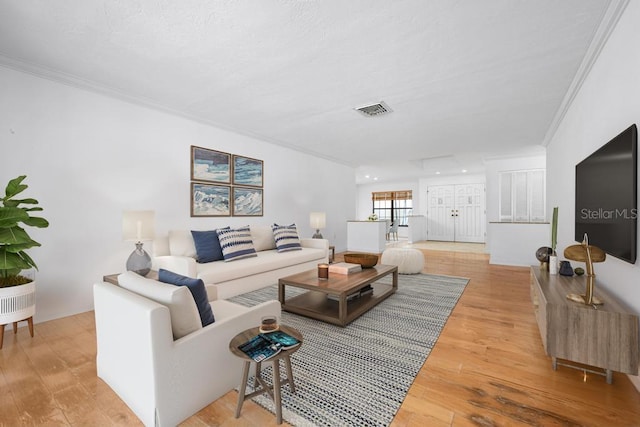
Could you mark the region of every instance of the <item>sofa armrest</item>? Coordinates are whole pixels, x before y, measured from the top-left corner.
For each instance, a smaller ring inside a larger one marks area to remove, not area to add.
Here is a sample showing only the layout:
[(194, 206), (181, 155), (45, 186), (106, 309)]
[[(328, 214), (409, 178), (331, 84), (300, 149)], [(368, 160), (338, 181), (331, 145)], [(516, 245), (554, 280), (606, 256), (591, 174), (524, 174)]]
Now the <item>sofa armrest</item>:
[(167, 354), (166, 366), (160, 367), (156, 372), (156, 379), (158, 386), (158, 408), (162, 408), (157, 414), (159, 425), (176, 425), (190, 415), (197, 412), (201, 409), (239, 385), (242, 371), (242, 360), (231, 353), (228, 346), (233, 337), (244, 330), (260, 325), (262, 316), (273, 315), (280, 318), (281, 308), (279, 301), (272, 300), (247, 309), (241, 306), (238, 315), (226, 317), (200, 330), (194, 332), (174, 342), (173, 346)]
[(303, 238), (300, 238), (300, 243), (302, 247), (311, 248), (321, 249), (325, 249), (327, 252), (329, 248), (329, 241), (326, 239)]
[(106, 283), (97, 283), (93, 285), (97, 346), (97, 375), (113, 389), (141, 420), (146, 425), (154, 425), (156, 401), (155, 378), (154, 347), (159, 345), (166, 348), (173, 343), (169, 308), (115, 285)]
[(158, 270), (161, 268), (167, 270), (186, 276), (193, 278), (197, 278), (196, 262), (194, 258), (183, 256), (167, 255), (169, 256), (162, 256), (154, 257), (153, 262), (153, 269)]

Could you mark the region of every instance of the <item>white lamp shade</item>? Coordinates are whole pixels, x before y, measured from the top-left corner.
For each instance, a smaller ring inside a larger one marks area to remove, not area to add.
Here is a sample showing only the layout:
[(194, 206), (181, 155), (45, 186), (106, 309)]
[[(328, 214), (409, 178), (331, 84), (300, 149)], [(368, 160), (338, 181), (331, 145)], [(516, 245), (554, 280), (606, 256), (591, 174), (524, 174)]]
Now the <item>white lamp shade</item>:
[(326, 216), (325, 212), (311, 212), (310, 215), (310, 222), (311, 228), (318, 230), (326, 227)]
[(155, 236), (155, 211), (123, 211), (122, 222), (122, 230), (123, 240), (130, 241), (135, 241), (152, 240)]

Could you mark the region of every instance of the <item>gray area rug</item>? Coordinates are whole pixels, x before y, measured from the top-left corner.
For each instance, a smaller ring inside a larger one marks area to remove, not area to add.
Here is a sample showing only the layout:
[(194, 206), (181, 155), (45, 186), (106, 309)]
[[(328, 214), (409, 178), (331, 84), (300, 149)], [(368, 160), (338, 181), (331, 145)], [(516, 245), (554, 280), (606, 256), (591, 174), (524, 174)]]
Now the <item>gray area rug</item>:
[[(400, 275), (398, 291), (344, 328), (282, 311), (282, 323), (297, 328), (304, 336), (302, 348), (291, 356), (296, 393), (291, 393), (288, 386), (283, 386), (282, 395), (283, 419), (294, 426), (385, 426), (389, 425), (403, 401), (408, 390), (436, 342), (450, 314), (468, 283), (468, 279), (456, 277), (420, 274), (416, 275)], [(277, 299), (277, 285), (235, 297), (230, 300), (248, 307), (270, 299)], [(258, 404), (275, 413), (272, 400), (265, 394), (252, 399)], [(271, 366), (263, 370), (263, 377), (271, 383)], [(287, 287), (287, 297), (293, 296), (295, 289)], [(391, 277), (380, 280), (390, 283)], [(281, 375), (287, 374), (281, 365)], [(251, 377), (248, 384), (253, 384)]]

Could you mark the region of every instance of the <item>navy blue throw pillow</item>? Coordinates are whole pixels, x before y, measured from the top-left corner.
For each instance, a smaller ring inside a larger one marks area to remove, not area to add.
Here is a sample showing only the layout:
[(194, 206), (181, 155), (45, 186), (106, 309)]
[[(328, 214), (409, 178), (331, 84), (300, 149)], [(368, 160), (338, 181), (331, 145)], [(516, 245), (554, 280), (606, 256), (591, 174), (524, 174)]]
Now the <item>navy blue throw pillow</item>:
[(191, 233), (193, 237), (196, 250), (197, 258), (197, 263), (206, 263), (221, 260), (223, 260), (223, 254), (216, 230), (206, 231), (193, 231), (192, 229)]
[(200, 315), (202, 326), (204, 327), (215, 322), (214, 315), (211, 308), (205, 286), (202, 280), (183, 276), (168, 270), (159, 269), (158, 276), (160, 282), (162, 282), (178, 286), (187, 286), (191, 293), (197, 306)]

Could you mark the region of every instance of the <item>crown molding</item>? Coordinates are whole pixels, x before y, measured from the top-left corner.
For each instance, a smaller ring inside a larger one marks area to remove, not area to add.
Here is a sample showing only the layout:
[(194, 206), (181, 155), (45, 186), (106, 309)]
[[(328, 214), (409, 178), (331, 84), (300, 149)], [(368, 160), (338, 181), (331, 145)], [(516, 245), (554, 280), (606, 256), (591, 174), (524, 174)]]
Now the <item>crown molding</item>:
[(610, 36), (627, 6), (630, 0), (611, 0), (602, 20), (578, 69), (548, 129), (542, 142), (543, 147), (547, 147), (557, 131), (566, 114), (570, 108), (582, 85), (588, 76), (594, 64), (598, 58)]

